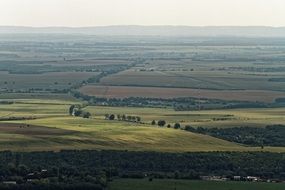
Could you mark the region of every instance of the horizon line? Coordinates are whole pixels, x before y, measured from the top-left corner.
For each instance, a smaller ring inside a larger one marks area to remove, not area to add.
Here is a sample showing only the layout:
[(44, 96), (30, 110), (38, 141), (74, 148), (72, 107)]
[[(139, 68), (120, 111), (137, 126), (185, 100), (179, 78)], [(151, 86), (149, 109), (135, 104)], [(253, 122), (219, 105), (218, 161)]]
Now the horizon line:
[(121, 25), (97, 25), (91, 26), (93, 25), (87, 26), (52, 26), (54, 25), (46, 26), (39, 26), (21, 25), (0, 25), (0, 27), (13, 27), (32, 28), (70, 28), (74, 29), (79, 28), (83, 28), (110, 27), (194, 27), (198, 28), (215, 27), (255, 27), (274, 28), (285, 28), (285, 24), (284, 26), (278, 26), (260, 25), (146, 25), (128, 24), (123, 24)]

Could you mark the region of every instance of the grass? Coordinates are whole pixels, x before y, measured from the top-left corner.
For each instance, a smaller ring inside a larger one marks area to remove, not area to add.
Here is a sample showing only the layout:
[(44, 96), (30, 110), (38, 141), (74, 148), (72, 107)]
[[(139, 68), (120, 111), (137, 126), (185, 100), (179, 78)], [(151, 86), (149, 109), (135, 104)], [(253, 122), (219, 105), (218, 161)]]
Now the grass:
[[(88, 119), (84, 119), (80, 117), (73, 117), (68, 115), (68, 109), (71, 103), (76, 103), (69, 100), (65, 101), (59, 100), (42, 100), (36, 99), (30, 100), (18, 99), (15, 104), (4, 105), (0, 105), (0, 118), (4, 119), (11, 117), (32, 117), (35, 119), (29, 120), (5, 121), (0, 122), (1, 126), (0, 137), (1, 135), (0, 150), (30, 151), (45, 150), (78, 149), (106, 149), (152, 151), (175, 152), (206, 151), (260, 151), (260, 147), (248, 147), (208, 136), (204, 135), (196, 134), (182, 130), (176, 130), (172, 128), (161, 128), (147, 124), (153, 119), (163, 118), (170, 122), (174, 122), (182, 120), (191, 123), (193, 119), (206, 121), (214, 117), (225, 117), (226, 111), (188, 112), (178, 112), (168, 109), (140, 108), (123, 108), (101, 107), (94, 107), (90, 106), (84, 109), (92, 113), (92, 118)], [(119, 121), (109, 121), (104, 119), (104, 113), (135, 115), (141, 116), (145, 124)], [(283, 117), (275, 114), (278, 113), (283, 114), (285, 110), (258, 110), (256, 109), (246, 115), (261, 120), (264, 116), (278, 120)], [(265, 147), (263, 151), (285, 152), (285, 147)], [(231, 110), (233, 115), (228, 117), (233, 118), (245, 116), (244, 110)], [(29, 125), (31, 127), (19, 127)]]
[[(61, 117), (47, 118), (25, 121), (25, 124), (44, 126), (50, 128), (54, 127), (68, 131), (73, 131), (73, 134), (66, 133), (65, 135), (59, 135), (51, 136), (47, 130), (45, 135), (32, 135), (28, 132), (26, 132), (26, 137), (33, 141), (39, 138), (46, 141), (61, 147), (61, 149), (72, 149), (76, 148), (83, 149), (108, 149), (131, 150), (153, 151), (174, 152), (197, 151), (228, 151), (235, 150), (239, 151), (246, 150), (254, 150), (237, 144), (236, 144), (211, 137), (178, 130), (146, 126), (136, 124), (113, 121), (109, 121), (98, 119), (85, 119), (66, 116), (67, 117)], [(28, 147), (21, 147), (22, 150), (31, 150), (34, 144)], [(55, 148), (46, 146), (43, 148), (52, 150)], [(18, 123), (22, 123), (22, 121), (18, 121)], [(25, 130), (30, 130), (29, 128)]]
[(118, 179), (110, 183), (110, 188), (107, 190), (145, 190), (143, 189), (152, 190), (161, 190), (159, 189), (168, 190), (283, 190), (285, 185), (283, 184), (265, 183), (243, 182), (227, 182), (205, 181), (199, 181), (183, 180), (161, 179), (155, 179), (150, 182), (146, 179)]

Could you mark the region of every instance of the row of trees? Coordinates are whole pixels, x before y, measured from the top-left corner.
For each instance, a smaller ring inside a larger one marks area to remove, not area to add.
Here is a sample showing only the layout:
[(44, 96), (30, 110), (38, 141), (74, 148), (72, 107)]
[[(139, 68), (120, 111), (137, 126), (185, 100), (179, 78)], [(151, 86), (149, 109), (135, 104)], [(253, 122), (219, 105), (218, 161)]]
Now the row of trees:
[(206, 128), (200, 127), (196, 128), (189, 126), (185, 126), (185, 130), (192, 132), (209, 135), (229, 141), (235, 142), (248, 145), (255, 146), (278, 146), (280, 147), (285, 146), (285, 126), (283, 125), (273, 125), (271, 126), (266, 126), (265, 128), (259, 127), (244, 127), (222, 128)]
[(118, 114), (119, 115), (111, 114), (105, 114), (105, 119), (108, 120), (113, 120), (117, 119), (119, 121), (124, 121), (135, 122), (139, 122), (137, 123), (141, 122), (141, 117), (137, 116), (128, 115), (122, 114), (124, 115)]
[(0, 152), (0, 175), (3, 182), (21, 177), (24, 179), (31, 173), (46, 171), (46, 175), (39, 177), (48, 179), (46, 183), (51, 184), (63, 183), (64, 184), (90, 183), (105, 186), (112, 177), (139, 177), (155, 175), (162, 178), (179, 178), (196, 179), (200, 176), (216, 175), (217, 176), (256, 176), (265, 179), (276, 179), (285, 180), (285, 153), (255, 152), (207, 152), (185, 153), (140, 152), (124, 151), (80, 151), (45, 152), (28, 152), (24, 153), (4, 152)]
[(204, 98), (200, 99), (189, 97), (168, 99), (158, 98), (135, 97), (121, 98), (105, 98), (86, 95), (79, 92), (75, 90), (71, 91), (74, 97), (90, 102), (89, 103), (90, 105), (109, 106), (120, 107), (124, 106), (133, 107), (173, 107), (174, 110), (179, 111), (204, 110), (232, 108), (256, 108), (269, 107), (273, 107), (282, 103), (284, 104), (284, 101), (280, 100), (273, 103), (254, 102), (242, 101), (231, 101), (211, 99), (206, 99)]
[[(108, 120), (114, 120), (123, 121), (134, 122), (141, 123), (141, 117), (137, 116), (128, 115), (122, 114), (114, 115), (116, 114), (105, 114), (105, 119)], [(172, 127), (171, 124), (167, 124), (165, 120), (157, 120), (159, 121), (152, 120), (151, 125), (158, 125), (160, 127), (165, 127), (170, 128)], [(181, 127), (180, 123), (175, 123), (173, 126), (174, 129), (180, 129)]]
[[(151, 125), (158, 125), (160, 127), (164, 127), (165, 125), (168, 127), (166, 128), (171, 128), (172, 127), (171, 124), (168, 124), (166, 125), (166, 121), (164, 120), (158, 120), (157, 123), (154, 119), (151, 123)], [(173, 126), (174, 129), (180, 129), (181, 127), (180, 123), (175, 123)]]

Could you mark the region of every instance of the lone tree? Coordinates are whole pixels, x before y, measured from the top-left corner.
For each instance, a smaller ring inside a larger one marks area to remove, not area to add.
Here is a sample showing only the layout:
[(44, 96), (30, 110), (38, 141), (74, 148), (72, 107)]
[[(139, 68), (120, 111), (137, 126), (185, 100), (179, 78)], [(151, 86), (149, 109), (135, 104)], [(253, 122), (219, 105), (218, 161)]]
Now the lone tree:
[(160, 120), (157, 122), (158, 126), (162, 127), (165, 126), (166, 122), (164, 120)]
[(167, 128), (171, 128), (171, 125), (169, 124), (168, 123)]
[(82, 110), (77, 108), (74, 108), (74, 116), (78, 116), (77, 117), (81, 115), (82, 114)]
[(71, 105), (69, 109), (69, 115), (72, 115), (75, 107), (75, 105)]
[(137, 116), (136, 119), (137, 122), (141, 122), (141, 117)]
[(132, 120), (132, 116), (127, 116), (126, 119), (127, 117), (127, 121), (131, 121)]
[(115, 119), (115, 115), (113, 114), (112, 113), (109, 117), (109, 120), (114, 120)]
[(91, 115), (90, 112), (83, 112), (83, 118), (90, 118)]
[(136, 122), (136, 116), (131, 116), (131, 120), (134, 122)]
[(175, 123), (174, 128), (174, 129), (178, 129), (182, 126), (178, 123)]
[(151, 123), (151, 125), (156, 125), (156, 121), (154, 119)]

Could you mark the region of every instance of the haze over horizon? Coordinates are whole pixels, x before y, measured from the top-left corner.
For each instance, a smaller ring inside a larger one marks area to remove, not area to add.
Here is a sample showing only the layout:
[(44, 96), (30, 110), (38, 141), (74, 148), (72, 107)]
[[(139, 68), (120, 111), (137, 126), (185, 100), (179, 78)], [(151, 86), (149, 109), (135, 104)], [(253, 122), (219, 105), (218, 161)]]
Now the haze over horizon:
[(0, 26), (19, 26), (42, 27), (83, 27), (102, 26), (125, 25), (134, 25), (153, 26), (157, 25), (170, 26), (266, 26), (279, 27), (284, 26), (285, 14), (284, 9), (285, 5), (285, 1), (281, 0), (238, 0), (191, 0), (143, 0), (79, 0), (1, 0), (0, 5)]

